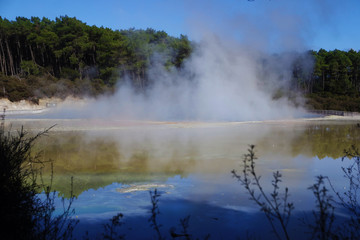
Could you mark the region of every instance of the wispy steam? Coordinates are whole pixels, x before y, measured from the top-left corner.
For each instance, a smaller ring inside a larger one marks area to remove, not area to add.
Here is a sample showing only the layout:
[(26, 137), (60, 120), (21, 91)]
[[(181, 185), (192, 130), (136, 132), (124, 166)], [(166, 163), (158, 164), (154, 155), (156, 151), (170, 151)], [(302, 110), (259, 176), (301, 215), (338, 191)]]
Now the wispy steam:
[[(271, 7), (269, 12), (262, 16), (259, 23), (254, 22), (253, 16), (239, 14), (231, 17), (229, 22), (225, 22), (228, 31), (233, 27), (236, 34), (216, 33), (216, 29), (207, 28), (199, 30), (201, 37), (192, 55), (185, 63), (181, 70), (173, 69), (169, 71), (162, 67), (161, 56), (154, 56), (154, 64), (147, 74), (153, 85), (143, 93), (135, 92), (130, 84), (122, 84), (114, 95), (89, 103), (86, 107), (82, 106), (80, 117), (102, 117), (116, 119), (163, 120), (234, 121), (261, 120), (299, 117), (303, 114), (302, 110), (297, 109), (285, 98), (273, 100), (274, 92), (280, 88), (289, 88), (292, 71), (292, 67), (296, 54), (282, 54), (282, 57), (275, 57), (271, 56), (273, 50), (290, 52), (305, 49), (302, 40), (304, 32), (299, 30), (304, 23), (298, 14), (293, 16), (288, 10), (281, 9), (279, 13)], [(198, 25), (204, 27), (204, 23)]]

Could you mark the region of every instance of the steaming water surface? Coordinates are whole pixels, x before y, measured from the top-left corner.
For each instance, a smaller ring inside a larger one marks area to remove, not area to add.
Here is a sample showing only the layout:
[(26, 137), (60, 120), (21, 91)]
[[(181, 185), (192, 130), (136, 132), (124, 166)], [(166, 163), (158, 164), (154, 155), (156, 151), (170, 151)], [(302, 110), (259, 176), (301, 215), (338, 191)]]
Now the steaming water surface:
[[(251, 202), (245, 191), (229, 172), (233, 169), (241, 170), (240, 164), (249, 144), (255, 144), (258, 158), (256, 167), (266, 190), (271, 190), (272, 171), (280, 170), (283, 175), (283, 187), (288, 186), (298, 214), (311, 210), (314, 206), (314, 200), (311, 193), (307, 188), (314, 183), (315, 176), (322, 174), (330, 177), (337, 188), (344, 189), (345, 183), (340, 167), (347, 166), (348, 162), (342, 162), (343, 150), (353, 145), (360, 146), (360, 130), (355, 121), (315, 121), (305, 120), (258, 122), (224, 122), (218, 123), (178, 122), (109, 121), (99, 120), (11, 120), (13, 130), (21, 125), (35, 132), (50, 126), (57, 124), (46, 137), (41, 137), (34, 150), (43, 150), (42, 158), (54, 160), (54, 179), (53, 188), (57, 190), (60, 196), (70, 197), (70, 177), (74, 176), (74, 194), (78, 197), (73, 205), (76, 211), (76, 217), (81, 220), (77, 235), (88, 229), (92, 236), (101, 236), (102, 224), (119, 212), (124, 213), (126, 223), (122, 229), (129, 238), (151, 238), (154, 233), (148, 225), (150, 206), (149, 190), (158, 189), (162, 194), (159, 204), (160, 211), (159, 220), (165, 235), (172, 226), (178, 227), (178, 220), (190, 215), (190, 230), (195, 236), (202, 237), (209, 233), (215, 239), (239, 236), (245, 236), (247, 230), (258, 236), (272, 236), (264, 216), (258, 213), (258, 208)], [(304, 230), (296, 226), (296, 215), (292, 228), (301, 237)], [(50, 169), (46, 168), (43, 173), (47, 182), (50, 178)], [(261, 224), (265, 229), (260, 235), (256, 230)]]

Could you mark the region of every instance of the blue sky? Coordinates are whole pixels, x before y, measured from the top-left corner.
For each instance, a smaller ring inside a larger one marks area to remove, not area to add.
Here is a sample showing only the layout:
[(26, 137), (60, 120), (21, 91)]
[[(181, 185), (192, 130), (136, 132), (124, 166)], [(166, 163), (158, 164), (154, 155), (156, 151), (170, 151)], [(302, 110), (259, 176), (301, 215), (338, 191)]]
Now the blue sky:
[(257, 0), (250, 2), (246, 0), (103, 0), (37, 0), (30, 1), (25, 0), (0, 0), (0, 16), (12, 20), (17, 16), (32, 17), (30, 16), (45, 17), (52, 19), (64, 15), (76, 18), (90, 25), (104, 26), (114, 29), (127, 29), (132, 27), (144, 29), (149, 27), (158, 30), (163, 30), (173, 36), (184, 34), (195, 40), (201, 39), (203, 32), (214, 32), (223, 36), (228, 36), (238, 40), (248, 41), (263, 45), (266, 38), (266, 47), (275, 48), (276, 45), (303, 45), (303, 48), (316, 50), (322, 48), (329, 50), (336, 49), (347, 50), (351, 48), (360, 51), (360, 0)]

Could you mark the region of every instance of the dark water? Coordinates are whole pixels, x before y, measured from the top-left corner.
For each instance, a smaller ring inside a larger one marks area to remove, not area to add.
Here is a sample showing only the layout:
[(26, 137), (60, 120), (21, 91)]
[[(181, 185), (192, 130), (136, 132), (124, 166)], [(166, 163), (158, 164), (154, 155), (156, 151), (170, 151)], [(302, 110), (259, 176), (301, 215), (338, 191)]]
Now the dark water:
[[(296, 239), (306, 239), (306, 229), (298, 220), (311, 212), (315, 205), (314, 198), (308, 188), (319, 174), (328, 176), (336, 188), (342, 190), (347, 185), (340, 167), (350, 164), (347, 160), (341, 161), (343, 151), (353, 145), (360, 146), (360, 130), (355, 121), (312, 121), (308, 120), (242, 123), (170, 123), (109, 121), (55, 120), (18, 120), (12, 122), (13, 128), (22, 125), (35, 132), (57, 123), (48, 136), (40, 138), (34, 151), (43, 151), (42, 158), (54, 160), (54, 171), (53, 188), (62, 196), (66, 198), (70, 197), (70, 178), (74, 177), (73, 191), (77, 198), (73, 204), (76, 212), (75, 216), (80, 222), (75, 233), (80, 239), (87, 230), (91, 238), (101, 238), (104, 223), (120, 212), (124, 215), (124, 223), (119, 230), (129, 239), (149, 239), (156, 238), (156, 233), (151, 228), (149, 222), (151, 204), (149, 191), (157, 188), (161, 194), (159, 201), (160, 214), (158, 218), (164, 236), (170, 239), (169, 229), (174, 227), (180, 232), (179, 219), (190, 215), (190, 223), (189, 232), (195, 237), (202, 238), (208, 234), (214, 239), (258, 238), (269, 239), (275, 238), (265, 217), (250, 199), (243, 187), (231, 176), (231, 169), (241, 169), (240, 163), (250, 144), (255, 144), (258, 158), (256, 168), (266, 191), (271, 191), (272, 172), (279, 170), (283, 176), (281, 186), (290, 188), (290, 199), (295, 205), (295, 211), (289, 227), (292, 236)], [(44, 168), (45, 182), (50, 180), (50, 169)], [(59, 213), (62, 209), (60, 199), (57, 204)]]

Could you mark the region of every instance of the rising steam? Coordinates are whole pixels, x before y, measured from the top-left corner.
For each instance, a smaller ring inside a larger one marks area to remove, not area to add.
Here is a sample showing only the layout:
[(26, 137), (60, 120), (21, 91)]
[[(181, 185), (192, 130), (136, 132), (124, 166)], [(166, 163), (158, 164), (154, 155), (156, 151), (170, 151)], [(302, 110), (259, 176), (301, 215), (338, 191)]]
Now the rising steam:
[[(67, 108), (66, 113), (72, 114), (76, 113), (77, 117), (86, 117), (91, 118), (98, 117), (114, 119), (151, 120), (168, 121), (172, 120), (181, 121), (241, 121), (279, 119), (299, 117), (303, 115), (304, 111), (295, 107), (285, 98), (273, 100), (274, 92), (280, 88), (289, 88), (293, 58), (291, 54), (283, 54), (281, 58), (271, 57), (267, 47), (274, 44), (273, 34), (276, 33), (279, 43), (286, 47), (286, 51), (293, 51), (295, 46), (286, 43), (287, 38), (295, 44), (297, 52), (301, 38), (296, 38), (294, 31), (298, 31), (298, 16), (291, 20), (297, 27), (293, 29), (289, 25), (284, 26), (283, 22), (279, 18), (287, 12), (277, 15), (271, 10), (269, 15), (273, 20), (272, 32), (268, 37), (271, 45), (259, 44), (258, 33), (263, 33), (262, 28), (269, 30), (266, 25), (257, 24), (252, 26), (252, 31), (256, 33), (253, 39), (255, 45), (251, 47), (251, 38), (249, 27), (244, 28), (243, 34), (247, 34), (243, 41), (223, 33), (217, 34), (210, 30), (202, 31), (202, 35), (191, 57), (186, 60), (182, 69), (174, 69), (168, 70), (162, 67), (161, 60), (161, 55), (154, 56), (154, 64), (147, 74), (149, 79), (153, 84), (143, 93), (138, 93), (128, 84), (124, 83), (118, 86), (117, 92), (112, 96), (104, 97), (98, 100), (91, 101), (80, 109), (70, 113)], [(227, 24), (231, 26), (242, 27), (235, 24)], [(262, 35), (262, 41), (266, 41), (266, 37)], [(251, 18), (242, 16), (242, 20)]]
[(284, 84), (278, 81), (279, 75), (284, 73), (267, 70), (265, 76), (259, 72), (265, 72), (258, 55), (251, 50), (244, 49), (239, 46), (231, 46), (217, 38), (213, 37), (202, 41), (193, 54), (186, 62), (183, 69), (179, 70), (174, 69), (170, 72), (162, 67), (162, 63), (154, 66), (148, 73), (150, 81), (154, 83), (145, 93), (138, 93), (128, 84), (120, 85), (115, 95), (91, 102), (87, 105), (82, 107), (79, 117), (108, 117), (114, 119), (157, 120), (169, 120), (232, 121), (261, 120), (297, 117), (300, 113), (285, 99), (274, 101), (272, 95), (276, 85)]

